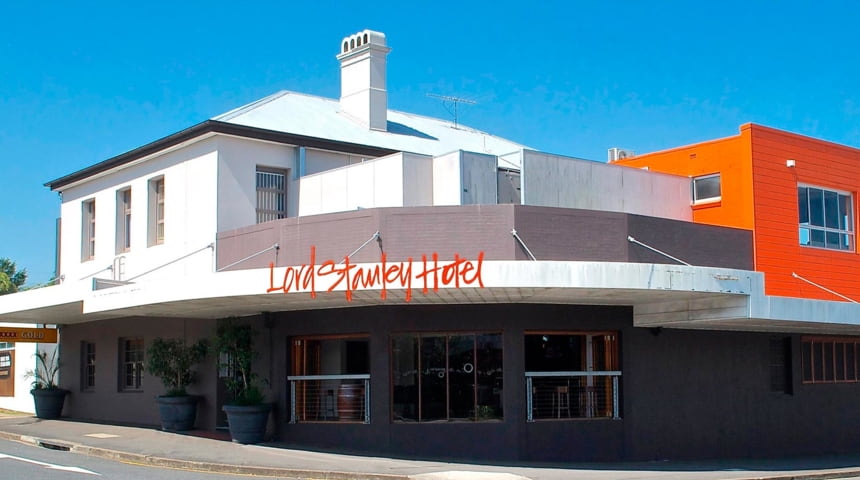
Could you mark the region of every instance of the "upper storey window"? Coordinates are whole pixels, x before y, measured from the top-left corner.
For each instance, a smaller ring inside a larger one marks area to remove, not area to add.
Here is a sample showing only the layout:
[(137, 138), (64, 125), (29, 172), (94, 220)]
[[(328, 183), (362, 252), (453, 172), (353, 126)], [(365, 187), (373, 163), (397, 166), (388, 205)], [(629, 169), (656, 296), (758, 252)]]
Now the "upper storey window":
[(256, 172), (257, 214), (256, 223), (262, 223), (287, 217), (286, 206), (286, 183), (287, 175), (285, 170), (269, 169), (258, 167)]
[(90, 199), (82, 203), (81, 256), (81, 261), (93, 260), (95, 254), (95, 199)]
[(165, 186), (164, 177), (159, 177), (149, 181), (148, 234), (148, 246), (160, 245), (164, 243), (165, 229)]
[(721, 184), (720, 173), (701, 176), (692, 178), (693, 200), (695, 204), (701, 203), (716, 202), (721, 199)]
[(799, 225), (799, 244), (806, 246), (849, 251), (854, 251), (854, 224), (853, 201), (851, 194), (832, 190), (809, 186), (798, 186)]
[(125, 188), (117, 192), (117, 212), (116, 235), (116, 253), (126, 252), (130, 250), (131, 242), (131, 188)]

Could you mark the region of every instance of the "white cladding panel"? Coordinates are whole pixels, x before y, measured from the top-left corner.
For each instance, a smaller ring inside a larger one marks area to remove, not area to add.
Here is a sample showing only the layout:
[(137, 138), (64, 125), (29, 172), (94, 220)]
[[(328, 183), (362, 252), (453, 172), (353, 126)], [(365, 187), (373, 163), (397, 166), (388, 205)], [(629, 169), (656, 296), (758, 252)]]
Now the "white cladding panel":
[(528, 205), (621, 212), (688, 221), (692, 221), (692, 197), (688, 178), (578, 159), (547, 154), (525, 150), (523, 154), (523, 164), (521, 180), (523, 204)]
[(461, 166), (460, 159), (462, 152), (456, 151), (440, 156), (434, 157), (432, 161), (432, 167), (433, 181), (432, 185), (433, 191), (433, 205), (461, 205), (460, 170)]
[[(60, 243), (61, 253), (61, 272), (65, 277), (64, 282), (92, 281), (87, 277), (99, 271), (98, 278), (119, 278), (119, 273), (107, 270), (119, 256), (124, 258), (123, 279), (130, 278), (206, 246), (215, 240), (216, 226), (216, 209), (217, 141), (211, 137), (162, 155), (63, 190), (63, 202), (61, 206), (62, 232)], [(163, 176), (165, 184), (165, 237), (163, 244), (149, 246), (148, 235), (150, 180)], [(131, 209), (130, 250), (117, 254), (117, 190), (131, 187), (132, 194)], [(203, 271), (211, 271), (213, 260), (212, 252), (208, 250), (147, 275), (147, 279), (180, 275), (190, 275)], [(96, 213), (95, 257), (91, 260), (81, 262), (82, 236), (82, 202), (95, 199)]]
[(498, 162), (497, 157), (491, 155), (469, 152), (462, 152), (461, 159), (461, 165), (460, 188), (462, 192), (462, 204), (497, 204), (497, 168)]
[(369, 208), (430, 205), (432, 201), (432, 166), (430, 157), (412, 154), (399, 153), (357, 164), (303, 177), (299, 189), (299, 215), (301, 216)]
[(298, 211), (298, 182), (294, 180), (297, 153), (294, 147), (254, 140), (223, 136), (218, 138), (218, 220), (217, 231), (224, 231), (256, 224), (256, 167), (283, 170), (287, 173), (287, 216), (296, 216)]
[(354, 164), (360, 163), (366, 160), (366, 157), (320, 150), (314, 150), (306, 149), (305, 171), (305, 175), (310, 175)]

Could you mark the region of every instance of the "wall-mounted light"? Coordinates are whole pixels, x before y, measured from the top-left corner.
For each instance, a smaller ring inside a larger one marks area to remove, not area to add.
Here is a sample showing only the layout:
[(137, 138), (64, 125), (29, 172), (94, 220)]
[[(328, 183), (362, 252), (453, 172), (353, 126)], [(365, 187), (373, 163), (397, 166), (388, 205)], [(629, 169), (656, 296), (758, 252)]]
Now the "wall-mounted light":
[(786, 167), (790, 168), (794, 168), (796, 165), (796, 161), (793, 159), (787, 159), (786, 162)]

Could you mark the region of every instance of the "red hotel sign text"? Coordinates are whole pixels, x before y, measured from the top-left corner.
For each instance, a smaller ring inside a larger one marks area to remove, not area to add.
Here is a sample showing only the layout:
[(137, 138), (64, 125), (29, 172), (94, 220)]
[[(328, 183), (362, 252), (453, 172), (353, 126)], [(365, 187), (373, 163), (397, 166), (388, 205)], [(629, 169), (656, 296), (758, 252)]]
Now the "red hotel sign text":
[(316, 265), (315, 246), (310, 248), (310, 262), (301, 266), (286, 267), (280, 285), (275, 285), (275, 265), (270, 263), (270, 283), (267, 293), (279, 291), (286, 293), (302, 291), (309, 291), (311, 298), (316, 298), (317, 286), (318, 281), (322, 285), (329, 282), (327, 287), (321, 287), (330, 292), (338, 288), (344, 288), (347, 301), (352, 301), (352, 292), (361, 289), (381, 289), (380, 298), (386, 299), (388, 287), (406, 289), (406, 302), (412, 299), (413, 279), (426, 295), (431, 288), (434, 292), (441, 288), (459, 288), (469, 286), (483, 287), (482, 270), (484, 253), (480, 252), (476, 260), (472, 261), (455, 254), (453, 261), (440, 261), (436, 252), (429, 257), (423, 254), (420, 261), (414, 261), (411, 257), (404, 261), (390, 263), (382, 252), (379, 264), (351, 264), (348, 256), (339, 264), (331, 259)]

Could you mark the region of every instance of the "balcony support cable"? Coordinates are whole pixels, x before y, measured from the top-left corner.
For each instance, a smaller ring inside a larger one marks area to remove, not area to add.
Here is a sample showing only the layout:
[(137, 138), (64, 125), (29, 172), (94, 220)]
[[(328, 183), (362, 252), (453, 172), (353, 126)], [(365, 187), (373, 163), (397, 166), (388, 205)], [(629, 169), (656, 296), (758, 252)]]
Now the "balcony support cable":
[(276, 252), (276, 258), (275, 265), (277, 265), (277, 256), (280, 248), (278, 243), (276, 243), (271, 246), (265, 249), (250, 255), (223, 267), (216, 269), (216, 273), (222, 271), (256, 257), (264, 253), (274, 249)]
[(816, 287), (822, 290), (839, 297), (843, 299), (852, 303), (858, 303), (858, 302), (846, 296), (836, 292), (803, 277), (792, 271), (792, 277), (796, 278)]
[(536, 261), (536, 258), (518, 234), (516, 230), (512, 228), (511, 233), (513, 237), (514, 237), (530, 258), (532, 261)]
[(681, 264), (688, 266), (692, 266), (692, 265), (667, 253), (655, 248), (635, 239), (634, 237), (628, 235), (627, 239), (629, 242), (637, 244), (672, 260)]

